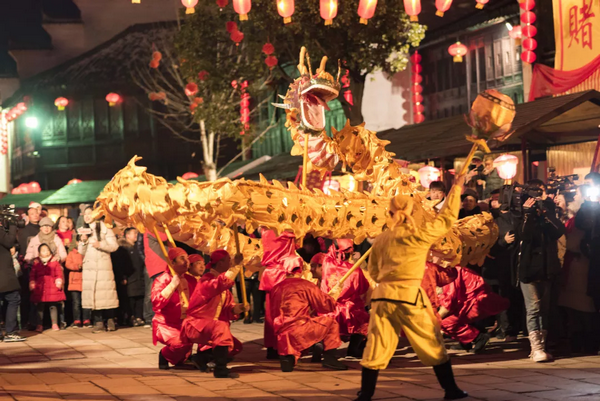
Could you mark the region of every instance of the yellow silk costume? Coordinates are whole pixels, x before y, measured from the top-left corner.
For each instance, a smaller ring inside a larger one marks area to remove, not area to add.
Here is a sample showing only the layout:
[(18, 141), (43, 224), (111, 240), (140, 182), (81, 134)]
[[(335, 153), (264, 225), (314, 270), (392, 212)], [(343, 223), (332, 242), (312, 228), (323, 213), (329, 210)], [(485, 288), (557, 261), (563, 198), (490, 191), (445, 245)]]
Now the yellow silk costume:
[(384, 232), (375, 240), (369, 262), (368, 270), (371, 276), (378, 284), (372, 295), (372, 305), (367, 342), (361, 365), (369, 369), (378, 370), (385, 369), (395, 352), (401, 329), (405, 333), (412, 347), (423, 364), (427, 366), (435, 366), (445, 363), (448, 359), (438, 323), (433, 313), (430, 302), (425, 292), (419, 287), (423, 277), (429, 250), (436, 241), (450, 230), (453, 224), (457, 219), (460, 206), (461, 187), (453, 186), (444, 207), (433, 221), (423, 223), (412, 230), (405, 224), (398, 225), (394, 229)]

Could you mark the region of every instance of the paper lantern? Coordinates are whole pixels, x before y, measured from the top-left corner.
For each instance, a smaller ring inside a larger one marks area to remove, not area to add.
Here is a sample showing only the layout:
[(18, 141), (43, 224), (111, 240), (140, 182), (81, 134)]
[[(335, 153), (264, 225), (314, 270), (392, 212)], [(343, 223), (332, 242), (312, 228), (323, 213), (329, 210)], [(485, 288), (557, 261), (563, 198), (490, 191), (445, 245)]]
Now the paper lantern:
[(325, 20), (325, 25), (331, 25), (333, 19), (337, 16), (338, 8), (338, 0), (320, 0), (320, 14), (321, 18)]
[(20, 102), (15, 106), (21, 113), (27, 110), (27, 107), (25, 103), (24, 102)]
[(413, 120), (415, 124), (419, 124), (425, 121), (425, 117), (424, 115), (420, 113), (417, 113), (413, 115)]
[(209, 74), (207, 71), (203, 70), (198, 73), (198, 78), (201, 82), (202, 81), (206, 80)]
[(422, 95), (419, 93), (415, 93), (412, 97), (412, 99), (413, 103), (418, 104), (422, 103), (424, 99)]
[(504, 154), (494, 160), (493, 165), (496, 169), (499, 175), (502, 179), (509, 180), (513, 179), (516, 176), (517, 172), (518, 159), (515, 155)]
[(422, 60), (422, 56), (416, 51), (410, 57), (412, 65), (411, 67), (412, 75), (411, 79), (412, 83), (413, 118), (414, 123), (418, 124), (424, 121), (424, 107), (422, 104), (423, 100), (423, 96), (421, 94), (423, 90), (422, 86), (420, 84), (422, 81), (422, 77), (419, 72), (422, 72), (422, 67), (420, 63)]
[(284, 24), (288, 24), (292, 21), (291, 17), (295, 11), (294, 0), (277, 0), (277, 9), (279, 14), (283, 19)]
[(39, 193), (41, 190), (40, 184), (39, 183), (34, 181), (35, 182), (31, 182), (28, 184), (26, 184), (28, 191), (27, 189), (27, 193)]
[(453, 61), (456, 62), (462, 62), (463, 60), (463, 55), (464, 57), (467, 53), (467, 49), (468, 50), (466, 46), (457, 41), (455, 44), (451, 45), (448, 49), (448, 53), (453, 56)]
[(231, 34), (233, 32), (238, 30), (238, 26), (236, 22), (232, 21), (228, 21), (227, 23), (226, 21), (226, 31)]
[(154, 59), (149, 63), (149, 67), (153, 69), (157, 69), (159, 66), (161, 61)]
[(435, 4), (437, 9), (436, 14), (437, 16), (442, 17), (443, 17), (445, 12), (451, 7), (452, 3), (453, 0), (436, 0)]
[(105, 100), (110, 104), (108, 105), (112, 107), (121, 101), (121, 96), (116, 93), (110, 93), (106, 96)]
[(360, 0), (357, 13), (360, 17), (360, 24), (368, 24), (368, 19), (372, 18), (374, 14), (377, 4), (377, 0)]
[(198, 91), (198, 85), (192, 82), (187, 84), (184, 91), (187, 96), (194, 96)]
[(197, 178), (199, 175), (196, 173), (192, 172), (188, 172), (182, 175), (182, 177), (183, 179), (188, 180), (193, 178)]
[(522, 36), (527, 37), (531, 37), (529, 38), (536, 36), (537, 32), (537, 28), (533, 25), (527, 25), (523, 27), (522, 28)]
[(251, 8), (251, 0), (233, 0), (233, 5), (235, 12), (239, 14), (239, 18), (241, 22), (242, 21), (248, 20), (248, 15), (246, 15), (250, 12)]
[(418, 74), (422, 72), (422, 66), (419, 64), (413, 64), (411, 68), (411, 71), (416, 74)]
[(186, 14), (191, 14), (195, 13), (195, 8), (193, 8), (197, 5), (198, 1), (199, 0), (181, 0), (182, 3), (185, 8), (186, 6)]
[(520, 8), (524, 10), (525, 11), (531, 11), (535, 6), (535, 0), (520, 0), (519, 2)]
[(536, 39), (531, 38), (527, 38), (522, 41), (522, 48), (528, 51), (534, 51), (537, 47), (537, 43)]
[(422, 57), (416, 50), (415, 52), (410, 58), (411, 62), (414, 64), (418, 64), (422, 61)]
[(268, 56), (274, 53), (275, 50), (273, 45), (270, 43), (266, 43), (262, 48), (262, 52)]
[(478, 9), (483, 9), (485, 4), (486, 4), (490, 1), (488, 0), (476, 0), (476, 4), (477, 3), (475, 7)]
[(535, 13), (530, 11), (525, 11), (527, 12), (522, 13), (520, 18), (522, 23), (525, 24), (531, 24), (535, 23), (536, 19), (536, 15)]
[(513, 39), (516, 40), (520, 40), (522, 36), (522, 29), (521, 25), (516, 25), (518, 26), (514, 26), (509, 32), (509, 36)]
[(67, 185), (71, 185), (80, 183), (83, 181), (79, 179), (74, 178), (76, 179), (70, 179), (72, 180), (68, 181)]
[(68, 99), (67, 99), (63, 97), (60, 97), (55, 100), (55, 105), (59, 111), (63, 111), (68, 104), (69, 103)]
[(422, 76), (418, 74), (416, 74), (411, 77), (412, 84), (420, 84), (423, 80)]
[(228, 0), (216, 0), (216, 2), (217, 6), (221, 9), (227, 6), (228, 4)]
[(426, 188), (430, 187), (431, 182), (438, 181), (441, 175), (440, 170), (432, 166), (424, 166), (418, 170), (421, 185)]
[(404, 0), (404, 5), (406, 14), (410, 16), (410, 21), (417, 22), (418, 20), (418, 15), (421, 11), (421, 1), (419, 0)]
[(525, 51), (521, 53), (521, 57), (523, 61), (529, 64), (531, 64), (535, 62), (537, 57), (535, 53), (531, 51)]
[(278, 60), (275, 56), (271, 55), (265, 59), (265, 63), (269, 68), (271, 70), (278, 64)]
[(239, 43), (243, 40), (244, 36), (245, 35), (241, 32), (239, 31), (235, 31), (230, 34), (230, 39), (236, 43), (236, 46), (239, 46)]

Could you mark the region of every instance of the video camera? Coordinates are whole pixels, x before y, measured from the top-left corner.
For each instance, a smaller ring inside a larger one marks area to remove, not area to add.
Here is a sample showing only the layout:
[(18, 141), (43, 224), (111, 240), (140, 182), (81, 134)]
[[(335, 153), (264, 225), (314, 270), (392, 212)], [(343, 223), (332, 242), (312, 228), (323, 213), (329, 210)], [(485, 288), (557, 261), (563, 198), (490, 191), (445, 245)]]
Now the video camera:
[(11, 225), (15, 225), (19, 228), (25, 228), (25, 222), (15, 211), (14, 205), (0, 205), (0, 223), (3, 227), (7, 228)]
[(576, 193), (577, 189), (577, 185), (575, 183), (579, 178), (579, 174), (576, 174), (561, 176), (556, 175), (556, 171), (554, 167), (550, 167), (549, 170), (548, 183), (546, 187), (546, 192), (549, 196), (554, 197), (559, 194), (562, 194), (567, 202), (572, 202)]

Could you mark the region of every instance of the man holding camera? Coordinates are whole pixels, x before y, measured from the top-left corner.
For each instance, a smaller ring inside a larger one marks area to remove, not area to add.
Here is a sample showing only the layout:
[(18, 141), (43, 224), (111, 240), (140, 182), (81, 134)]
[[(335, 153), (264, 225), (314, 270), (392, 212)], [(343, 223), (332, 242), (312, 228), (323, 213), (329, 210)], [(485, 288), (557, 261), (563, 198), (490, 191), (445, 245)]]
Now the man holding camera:
[(517, 268), (517, 276), (525, 302), (527, 317), (527, 326), (531, 347), (530, 358), (535, 362), (547, 362), (552, 360), (552, 356), (546, 352), (546, 337), (550, 310), (552, 280), (560, 273), (561, 265), (558, 255), (558, 248), (557, 241), (566, 232), (563, 224), (557, 217), (554, 201), (547, 196), (545, 185), (541, 180), (533, 179), (528, 182), (522, 197), (522, 217), (518, 229), (518, 236), (521, 240), (519, 258)]
[(2, 337), (2, 333), (0, 331), (0, 340), (4, 339), (4, 342), (15, 342), (27, 340), (17, 334), (18, 329), (17, 324), (17, 313), (20, 303), (20, 287), (18, 279), (16, 275), (11, 252), (11, 248), (15, 246), (17, 230), (17, 226), (9, 220), (5, 218), (0, 221), (0, 301), (7, 302), (7, 307), (5, 321), (6, 336)]

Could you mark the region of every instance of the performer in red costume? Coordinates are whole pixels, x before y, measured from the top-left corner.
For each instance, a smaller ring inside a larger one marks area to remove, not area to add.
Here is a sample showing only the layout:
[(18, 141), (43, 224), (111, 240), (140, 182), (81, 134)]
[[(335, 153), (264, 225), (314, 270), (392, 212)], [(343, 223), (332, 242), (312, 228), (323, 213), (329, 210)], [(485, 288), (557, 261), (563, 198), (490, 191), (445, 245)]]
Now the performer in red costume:
[(263, 247), (263, 255), (261, 265), (265, 268), (260, 279), (260, 284), (259, 289), (266, 292), (265, 303), (264, 338), (264, 345), (267, 349), (267, 359), (277, 359), (279, 358), (276, 348), (277, 341), (273, 329), (273, 320), (271, 316), (270, 299), (270, 292), (274, 286), (278, 284), (285, 279), (286, 274), (283, 268), (282, 261), (286, 256), (291, 256), (296, 255), (296, 239), (293, 233), (285, 231), (278, 237), (273, 230), (263, 230), (261, 233), (261, 240)]
[(487, 333), (481, 332), (471, 325), (471, 323), (489, 316), (493, 316), (509, 308), (509, 300), (493, 292), (483, 279), (469, 268), (457, 266), (458, 276), (453, 282), (444, 287), (444, 292), (441, 301), (440, 315), (442, 319), (442, 328), (444, 332), (454, 339), (459, 341), (464, 349), (468, 350), (472, 348), (474, 353), (482, 352), (490, 338)]
[(156, 278), (152, 286), (151, 297), (152, 304), (155, 315), (152, 322), (153, 326), (153, 342), (155, 346), (158, 341), (166, 346), (159, 352), (159, 369), (169, 369), (169, 363), (176, 365), (184, 362), (192, 351), (192, 345), (183, 344), (180, 339), (180, 332), (185, 310), (180, 298), (179, 290), (183, 291), (188, 296), (195, 290), (196, 280), (186, 273), (189, 266), (188, 254), (182, 248), (171, 248), (168, 254), (173, 269), (177, 275), (172, 277), (170, 271), (166, 271)]
[(443, 267), (435, 263), (438, 258), (434, 257), (434, 263), (431, 262), (427, 262), (424, 276), (421, 283), (421, 287), (427, 295), (431, 303), (433, 312), (441, 326), (442, 320), (438, 312), (440, 305), (439, 298), (437, 292), (437, 287), (443, 287), (453, 282), (457, 278), (458, 273), (455, 267), (447, 266), (449, 267)]
[(236, 378), (240, 375), (231, 372), (227, 367), (227, 361), (228, 355), (235, 355), (241, 351), (242, 345), (230, 332), (230, 320), (236, 320), (239, 314), (246, 311), (245, 305), (234, 302), (232, 293), (228, 290), (235, 284), (235, 278), (239, 272), (242, 255), (236, 255), (234, 268), (231, 264), (231, 256), (224, 250), (217, 250), (211, 254), (211, 262), (206, 266), (208, 270), (201, 279), (191, 297), (186, 319), (183, 323), (181, 333), (182, 341), (187, 344), (199, 343), (199, 350), (192, 360), (196, 367), (202, 371), (206, 371), (208, 362), (214, 358), (215, 365), (214, 378)]
[[(369, 320), (369, 315), (365, 309), (365, 305), (369, 284), (361, 269), (357, 269), (344, 283), (343, 288), (336, 302), (336, 307), (334, 315), (339, 325), (341, 338), (344, 342), (349, 340), (347, 356), (361, 359), (366, 342)], [(323, 261), (322, 270), (321, 290), (327, 294), (353, 266), (352, 258), (354, 248), (352, 239), (335, 239)]]
[(287, 277), (271, 289), (271, 314), (277, 341), (277, 350), (280, 356), (281, 370), (285, 372), (291, 372), (303, 350), (307, 349), (322, 341), (324, 350), (322, 365), (328, 368), (345, 371), (347, 367), (336, 358), (336, 350), (341, 344), (338, 324), (331, 314), (335, 309), (335, 301), (328, 295), (324, 293), (314, 284), (307, 280), (301, 278), (303, 262), (299, 256), (294, 255), (284, 258), (283, 267)]

